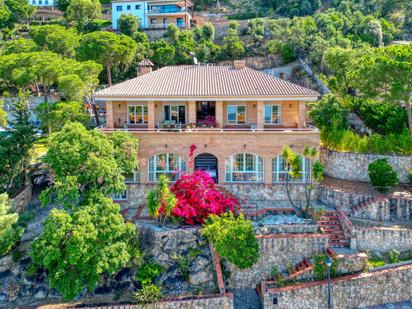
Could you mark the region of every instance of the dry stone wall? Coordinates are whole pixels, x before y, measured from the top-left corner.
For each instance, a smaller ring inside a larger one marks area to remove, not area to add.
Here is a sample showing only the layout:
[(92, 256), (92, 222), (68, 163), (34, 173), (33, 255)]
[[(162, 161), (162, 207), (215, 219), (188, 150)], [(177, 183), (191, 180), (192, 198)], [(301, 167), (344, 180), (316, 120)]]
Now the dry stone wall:
[(32, 198), (32, 186), (31, 182), (28, 182), (22, 191), (18, 194), (12, 199), (14, 207), (19, 213), (22, 212), (27, 209), (27, 208), (30, 203)]
[(355, 227), (354, 229), (356, 236), (356, 241), (357, 249), (361, 251), (370, 251), (387, 252), (391, 250), (397, 250), (403, 252), (412, 251), (412, 229), (402, 228), (380, 227)]
[(248, 269), (242, 270), (231, 264), (227, 263), (227, 266), (231, 274), (227, 284), (228, 288), (247, 288), (254, 287), (262, 281), (266, 280), (270, 277), (270, 273), (273, 267), (277, 267), (279, 271), (283, 271), (287, 270), (289, 265), (294, 266), (305, 258), (309, 258), (316, 254), (324, 251), (328, 245), (328, 239), (326, 235), (322, 234), (276, 234), (272, 235), (263, 235), (257, 236), (260, 244), (260, 255), (259, 259), (255, 265)]
[[(399, 267), (370, 273), (366, 273), (338, 278), (332, 280), (331, 291), (332, 308), (357, 308), (393, 302), (405, 301), (412, 299), (412, 290), (411, 286), (412, 278), (412, 265), (407, 265)], [(263, 304), (264, 309), (302, 309), (327, 308), (327, 280), (318, 282), (314, 282), (274, 289), (264, 289)]]
[(348, 180), (361, 181), (369, 181), (368, 170), (368, 165), (378, 159), (386, 158), (390, 164), (397, 173), (400, 181), (404, 183), (408, 182), (408, 170), (412, 168), (412, 156), (395, 156), (372, 154), (366, 154), (347, 152), (341, 152), (333, 151), (323, 148), (320, 154), (320, 158), (325, 167), (325, 174), (331, 177)]

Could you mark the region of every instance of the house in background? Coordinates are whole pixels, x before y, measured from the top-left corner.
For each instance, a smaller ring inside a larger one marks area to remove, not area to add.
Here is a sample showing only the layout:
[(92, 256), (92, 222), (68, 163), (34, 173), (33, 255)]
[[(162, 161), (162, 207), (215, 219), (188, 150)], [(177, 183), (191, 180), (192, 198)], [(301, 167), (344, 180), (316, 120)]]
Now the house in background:
[(54, 7), (55, 5), (54, 0), (29, 0), (29, 3), (34, 6), (39, 7)]
[(189, 10), (193, 7), (193, 3), (189, 0), (166, 0), (162, 1), (158, 0), (152, 1), (141, 1), (119, 0), (114, 0), (112, 3), (112, 28), (117, 31), (118, 27), (118, 19), (123, 14), (133, 14), (138, 20), (141, 28), (148, 30), (153, 29), (166, 29), (169, 24), (174, 24), (180, 28), (190, 28), (192, 17)]
[[(145, 60), (140, 63), (139, 76), (100, 91), (96, 93), (96, 100), (105, 101), (106, 107), (106, 126), (101, 130), (108, 133), (118, 130), (127, 130), (140, 140), (139, 151), (140, 169), (133, 175), (129, 175), (127, 181), (145, 184), (156, 183), (160, 175), (166, 174), (173, 180), (177, 179), (182, 172), (200, 169), (205, 170), (220, 184), (274, 184), (284, 182), (286, 173), (281, 155), (283, 145), (288, 145), (301, 154), (306, 145), (319, 148), (320, 142), (318, 129), (306, 125), (306, 103), (317, 100), (319, 93), (289, 82), (246, 67), (244, 61), (235, 61), (233, 66), (197, 65), (171, 66), (152, 71), (152, 62)], [(194, 165), (188, 164), (190, 145), (196, 145)], [(309, 172), (306, 158), (303, 162), (303, 173), (301, 181), (307, 181)]]

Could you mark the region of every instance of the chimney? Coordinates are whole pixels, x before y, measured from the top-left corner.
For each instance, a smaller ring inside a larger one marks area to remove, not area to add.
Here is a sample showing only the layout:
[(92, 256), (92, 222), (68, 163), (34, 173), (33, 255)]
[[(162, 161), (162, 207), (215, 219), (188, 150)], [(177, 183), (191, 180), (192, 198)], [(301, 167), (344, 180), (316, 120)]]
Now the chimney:
[(280, 72), (279, 74), (279, 78), (283, 80), (285, 79), (285, 73), (284, 72)]
[(138, 63), (137, 72), (137, 76), (141, 76), (148, 73), (152, 72), (152, 67), (154, 66), (152, 62), (151, 61), (147, 59), (143, 59), (142, 61)]
[(244, 60), (234, 60), (233, 65), (236, 70), (239, 70), (245, 68), (246, 64), (246, 61)]

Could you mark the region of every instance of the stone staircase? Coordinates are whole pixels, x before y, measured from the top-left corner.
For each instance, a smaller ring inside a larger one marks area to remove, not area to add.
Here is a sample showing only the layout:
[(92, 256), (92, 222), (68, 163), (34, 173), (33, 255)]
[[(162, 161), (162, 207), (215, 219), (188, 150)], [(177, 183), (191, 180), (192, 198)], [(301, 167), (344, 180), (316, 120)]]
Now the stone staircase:
[(236, 198), (239, 202), (239, 206), (238, 211), (244, 214), (246, 216), (244, 217), (254, 216), (256, 215), (258, 211), (258, 207), (256, 203), (249, 203), (243, 202), (235, 196), (235, 195), (222, 185), (215, 184), (214, 188), (222, 193), (224, 196)]
[(339, 219), (339, 214), (335, 211), (326, 211), (322, 217), (317, 222), (323, 232), (328, 235), (329, 239), (329, 247), (349, 247), (349, 242), (345, 236), (343, 228)]
[[(306, 274), (310, 273), (313, 269), (313, 267), (314, 267), (312, 263), (308, 258), (305, 258), (295, 266), (290, 274), (286, 277), (285, 278), (286, 281), (292, 280), (298, 278), (304, 278)], [(310, 276), (312, 275), (311, 273)]]

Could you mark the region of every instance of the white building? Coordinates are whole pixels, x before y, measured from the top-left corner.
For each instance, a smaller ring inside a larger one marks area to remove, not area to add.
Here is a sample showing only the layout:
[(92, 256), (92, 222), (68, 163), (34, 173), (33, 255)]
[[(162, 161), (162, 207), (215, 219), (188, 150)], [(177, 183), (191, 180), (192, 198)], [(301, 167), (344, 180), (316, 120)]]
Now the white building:
[(148, 29), (165, 29), (170, 24), (174, 24), (181, 28), (190, 28), (191, 16), (189, 9), (193, 7), (193, 3), (189, 0), (184, 1), (180, 0), (167, 0), (163, 1), (159, 0), (150, 1), (112, 0), (112, 28), (116, 30), (118, 29), (118, 19), (123, 14), (133, 14), (138, 20), (141, 28)]
[(55, 1), (53, 0), (29, 0), (29, 3), (34, 6), (39, 7), (53, 7)]

